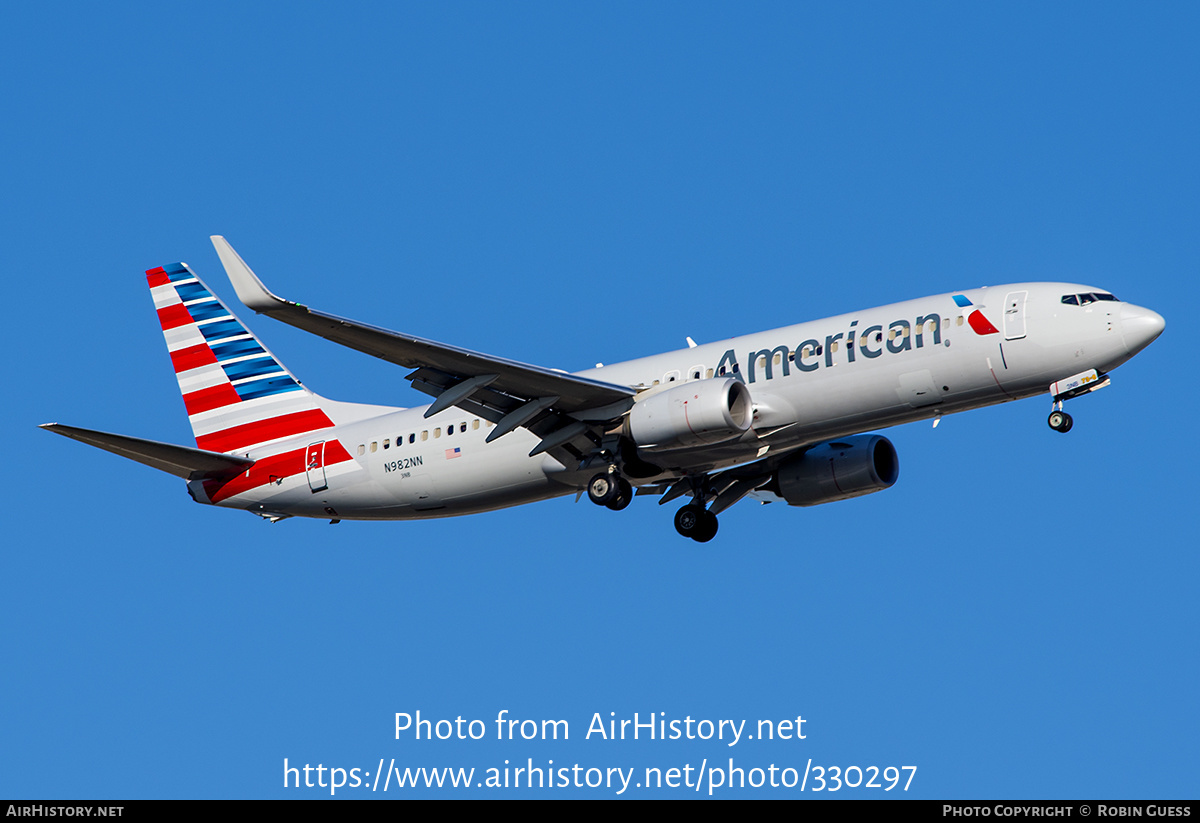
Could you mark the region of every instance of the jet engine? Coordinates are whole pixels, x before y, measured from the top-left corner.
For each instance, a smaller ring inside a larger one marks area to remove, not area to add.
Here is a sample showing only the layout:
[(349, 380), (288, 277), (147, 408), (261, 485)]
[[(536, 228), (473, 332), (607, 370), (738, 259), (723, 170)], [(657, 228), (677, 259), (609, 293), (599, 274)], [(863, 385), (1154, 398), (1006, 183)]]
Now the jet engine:
[(736, 378), (726, 377), (689, 382), (661, 391), (635, 403), (626, 418), (625, 432), (639, 448), (650, 452), (665, 451), (717, 444), (737, 439), (750, 428), (754, 415), (749, 389)]
[(896, 482), (899, 472), (898, 456), (891, 442), (880, 435), (861, 435), (820, 444), (785, 462), (777, 471), (771, 488), (790, 505), (809, 506), (851, 498), (876, 492), (890, 487)]

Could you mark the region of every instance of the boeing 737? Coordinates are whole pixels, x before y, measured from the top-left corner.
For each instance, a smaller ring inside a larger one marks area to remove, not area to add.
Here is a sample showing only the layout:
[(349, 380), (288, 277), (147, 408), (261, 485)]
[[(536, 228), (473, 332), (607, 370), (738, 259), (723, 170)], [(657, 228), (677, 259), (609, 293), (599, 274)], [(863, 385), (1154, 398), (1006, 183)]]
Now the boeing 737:
[(293, 516), (369, 520), (432, 518), (483, 512), (575, 493), (611, 510), (623, 510), (636, 495), (658, 495), (659, 504), (690, 496), (673, 518), (677, 533), (703, 543), (717, 534), (717, 515), (746, 496), (806, 507), (886, 490), (899, 478), (896, 449), (877, 429), (1045, 394), (1052, 397), (1048, 425), (1061, 433), (1073, 427), (1063, 402), (1109, 385), (1109, 373), (1153, 342), (1164, 331), (1164, 318), (1093, 286), (1047, 282), (1020, 283), (937, 295), (706, 344), (625, 362), (572, 373), (530, 365), (340, 318), (281, 298), (269, 291), (222, 236), (211, 239), (238, 297), (249, 309), (405, 368), (412, 386), (435, 399), (426, 407), (398, 408), (330, 401), (302, 385), (184, 263), (145, 272), (195, 438), (196, 449), (52, 423), (42, 427), (181, 477), (196, 502), (252, 512), (273, 522)]

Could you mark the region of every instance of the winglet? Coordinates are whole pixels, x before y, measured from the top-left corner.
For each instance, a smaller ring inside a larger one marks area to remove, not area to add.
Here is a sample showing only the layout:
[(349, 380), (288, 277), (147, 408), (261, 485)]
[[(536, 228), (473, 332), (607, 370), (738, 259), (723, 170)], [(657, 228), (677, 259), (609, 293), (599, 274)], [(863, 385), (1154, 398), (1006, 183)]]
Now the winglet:
[(213, 235), (210, 239), (241, 302), (249, 308), (257, 312), (269, 312), (289, 304), (268, 290), (223, 236)]

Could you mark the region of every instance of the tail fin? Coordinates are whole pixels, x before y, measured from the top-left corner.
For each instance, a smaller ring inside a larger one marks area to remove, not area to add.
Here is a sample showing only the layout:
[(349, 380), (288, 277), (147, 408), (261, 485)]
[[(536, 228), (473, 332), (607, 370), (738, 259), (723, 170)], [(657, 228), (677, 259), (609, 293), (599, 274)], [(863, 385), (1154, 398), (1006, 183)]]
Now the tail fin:
[(271, 441), (291, 437), (333, 426), (324, 399), (303, 387), (183, 262), (146, 271), (147, 278), (198, 448), (216, 452), (239, 452)]

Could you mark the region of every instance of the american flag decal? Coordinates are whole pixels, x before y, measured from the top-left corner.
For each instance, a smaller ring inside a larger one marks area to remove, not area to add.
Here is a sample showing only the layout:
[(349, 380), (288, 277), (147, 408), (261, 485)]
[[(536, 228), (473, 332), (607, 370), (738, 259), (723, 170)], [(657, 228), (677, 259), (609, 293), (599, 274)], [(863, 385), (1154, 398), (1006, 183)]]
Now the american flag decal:
[(461, 448), (457, 448), (450, 449), (445, 449), (445, 460), (453, 459), (461, 456)]

